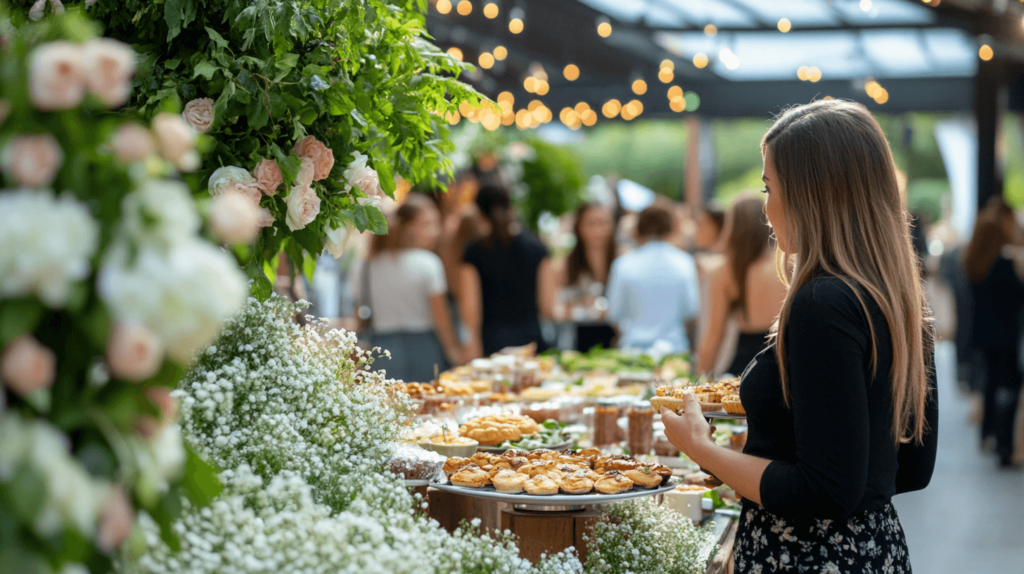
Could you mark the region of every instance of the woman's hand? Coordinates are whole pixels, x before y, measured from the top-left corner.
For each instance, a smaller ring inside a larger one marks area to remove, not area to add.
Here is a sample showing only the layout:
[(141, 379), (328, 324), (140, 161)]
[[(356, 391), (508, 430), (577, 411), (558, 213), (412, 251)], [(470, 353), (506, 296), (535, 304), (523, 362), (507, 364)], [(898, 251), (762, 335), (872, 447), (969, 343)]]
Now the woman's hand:
[(668, 441), (695, 462), (701, 464), (698, 460), (700, 453), (715, 445), (712, 436), (715, 427), (710, 426), (703, 416), (700, 405), (692, 391), (687, 391), (684, 395), (685, 405), (684, 414), (678, 415), (663, 406), (661, 410), (662, 420), (665, 426), (665, 434)]

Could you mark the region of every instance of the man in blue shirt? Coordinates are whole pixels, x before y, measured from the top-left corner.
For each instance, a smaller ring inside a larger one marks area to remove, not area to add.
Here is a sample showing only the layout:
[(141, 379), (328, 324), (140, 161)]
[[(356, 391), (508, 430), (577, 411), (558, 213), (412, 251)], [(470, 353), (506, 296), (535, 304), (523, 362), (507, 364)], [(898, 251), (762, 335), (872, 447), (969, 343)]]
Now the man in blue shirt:
[(696, 318), (699, 312), (699, 289), (695, 261), (691, 255), (665, 241), (674, 228), (674, 216), (668, 208), (655, 204), (641, 212), (637, 221), (636, 234), (640, 248), (615, 260), (611, 268), (608, 284), (609, 311), (608, 320), (620, 331), (619, 347), (648, 350), (656, 346), (661, 350), (672, 353), (689, 351), (690, 345), (684, 328), (685, 323)]

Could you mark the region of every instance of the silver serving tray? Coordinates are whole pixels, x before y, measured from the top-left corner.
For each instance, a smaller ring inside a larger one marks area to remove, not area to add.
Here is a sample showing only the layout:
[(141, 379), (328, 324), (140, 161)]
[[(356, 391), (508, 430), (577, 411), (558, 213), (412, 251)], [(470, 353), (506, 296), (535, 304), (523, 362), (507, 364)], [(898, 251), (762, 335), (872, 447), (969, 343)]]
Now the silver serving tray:
[(573, 440), (567, 440), (569, 441), (548, 446), (539, 447), (536, 449), (528, 450), (515, 447), (484, 446), (482, 445), (477, 448), (478, 452), (485, 452), (491, 454), (501, 454), (509, 450), (523, 450), (526, 452), (531, 452), (534, 450), (540, 450), (544, 449), (556, 451), (560, 451), (568, 448), (572, 446), (574, 442)]
[(497, 492), (491, 484), (478, 489), (456, 486), (449, 483), (432, 482), (429, 486), (443, 490), (468, 496), (487, 499), (512, 504), (518, 508), (544, 510), (562, 510), (598, 504), (602, 504), (642, 497), (661, 494), (673, 490), (677, 485), (676, 481), (670, 479), (668, 483), (655, 489), (642, 489), (635, 486), (628, 491), (618, 494), (604, 494), (593, 492), (589, 494), (577, 495), (558, 494), (547, 496), (530, 495), (524, 492), (518, 493)]

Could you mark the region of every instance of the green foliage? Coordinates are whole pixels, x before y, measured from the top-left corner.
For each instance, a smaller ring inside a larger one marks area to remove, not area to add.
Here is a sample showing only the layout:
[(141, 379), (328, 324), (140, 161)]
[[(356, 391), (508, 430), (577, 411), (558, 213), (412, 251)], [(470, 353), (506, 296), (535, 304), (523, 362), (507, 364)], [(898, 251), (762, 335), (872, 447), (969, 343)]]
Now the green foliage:
[(585, 182), (580, 167), (580, 159), (571, 149), (554, 145), (538, 139), (530, 139), (526, 142), (534, 151), (536, 156), (523, 162), (522, 167), (522, 182), (527, 188), (524, 196), (517, 198), (518, 207), (524, 220), (530, 228), (536, 231), (540, 215), (546, 211), (558, 217), (573, 210), (583, 201), (583, 187)]
[(365, 194), (347, 185), (341, 173), (357, 151), (368, 156), (386, 194), (395, 191), (395, 174), (407, 180), (438, 185), (438, 175), (451, 170), (445, 155), (452, 150), (443, 114), (463, 101), (478, 102), (479, 95), (456, 79), (464, 66), (430, 43), (425, 31), (425, 1), (411, 0), (389, 3), (383, 0), (199, 0), (98, 2), (91, 10), (107, 25), (106, 34), (134, 45), (141, 54), (134, 107), (145, 116), (169, 103), (177, 107), (197, 98), (215, 99), (213, 127), (208, 134), (215, 140), (192, 187), (201, 190), (213, 169), (230, 165), (251, 169), (263, 158), (276, 159), (285, 175), (285, 191), (298, 169), (298, 158), (289, 153), (296, 141), (311, 134), (333, 151), (336, 163), (329, 177), (313, 185), (322, 202), (319, 217), (297, 234), (285, 226), (286, 192), (264, 198), (261, 205), (272, 213), (277, 223), (263, 231), (247, 269), (258, 282), (257, 293), (267, 290), (259, 270), (279, 253), (287, 253), (296, 271), (311, 267), (302, 264), (304, 256), (318, 256), (324, 245), (326, 230), (345, 225), (384, 234), (387, 225), (378, 210), (355, 201)]

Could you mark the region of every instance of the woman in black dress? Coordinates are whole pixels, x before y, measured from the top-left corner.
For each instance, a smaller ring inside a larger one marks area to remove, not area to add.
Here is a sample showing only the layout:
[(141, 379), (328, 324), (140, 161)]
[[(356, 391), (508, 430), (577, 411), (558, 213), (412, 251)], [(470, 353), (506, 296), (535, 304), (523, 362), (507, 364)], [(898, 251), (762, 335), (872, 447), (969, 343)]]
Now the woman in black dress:
[(932, 333), (890, 150), (878, 123), (861, 104), (830, 99), (792, 108), (781, 116), (762, 139), (767, 215), (777, 238), (782, 270), (790, 261), (789, 290), (769, 345), (748, 367), (741, 383), (741, 400), (748, 415), (748, 441), (743, 454), (716, 446), (692, 393), (682, 416), (662, 410), (669, 440), (701, 466), (735, 489), (745, 499), (733, 551), (737, 573), (769, 572), (908, 573), (911, 569), (905, 537), (891, 500), (894, 495), (926, 487), (934, 469), (938, 410), (932, 372)]

